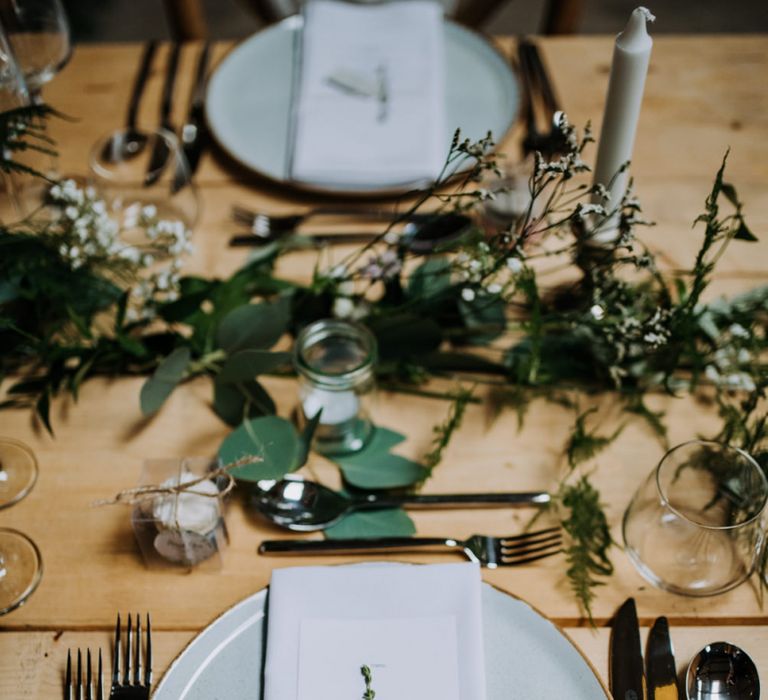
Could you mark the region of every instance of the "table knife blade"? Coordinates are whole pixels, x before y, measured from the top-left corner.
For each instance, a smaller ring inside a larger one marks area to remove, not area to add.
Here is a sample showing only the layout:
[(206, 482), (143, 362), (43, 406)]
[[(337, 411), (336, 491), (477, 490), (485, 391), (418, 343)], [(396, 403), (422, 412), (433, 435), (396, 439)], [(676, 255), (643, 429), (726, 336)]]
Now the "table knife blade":
[(648, 637), (646, 653), (646, 673), (648, 689), (648, 700), (680, 700), (675, 661), (669, 631), (669, 626), (667, 618), (663, 616), (656, 619)]
[(609, 667), (610, 671), (610, 688), (615, 700), (645, 700), (645, 681), (639, 627), (635, 602), (634, 598), (628, 598), (615, 615), (611, 630)]
[(210, 44), (206, 42), (203, 47), (199, 56), (196, 70), (195, 81), (189, 107), (187, 119), (182, 127), (181, 134), (182, 147), (191, 175), (195, 173), (202, 153), (207, 144), (208, 136), (204, 113), (205, 88), (210, 51)]

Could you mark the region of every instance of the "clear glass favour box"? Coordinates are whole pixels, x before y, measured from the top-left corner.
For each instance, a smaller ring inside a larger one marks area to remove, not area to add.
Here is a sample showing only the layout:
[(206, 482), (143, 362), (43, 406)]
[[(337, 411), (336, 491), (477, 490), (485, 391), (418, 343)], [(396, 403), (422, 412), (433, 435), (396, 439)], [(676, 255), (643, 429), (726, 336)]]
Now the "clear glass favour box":
[[(229, 541), (224, 517), (225, 505), (219, 481), (209, 475), (216, 463), (207, 458), (172, 458), (145, 460), (140, 487), (157, 487), (157, 494), (142, 499), (134, 505), (131, 518), (134, 534), (147, 568), (211, 569), (221, 569), (221, 552)], [(179, 485), (185, 487), (178, 491)]]

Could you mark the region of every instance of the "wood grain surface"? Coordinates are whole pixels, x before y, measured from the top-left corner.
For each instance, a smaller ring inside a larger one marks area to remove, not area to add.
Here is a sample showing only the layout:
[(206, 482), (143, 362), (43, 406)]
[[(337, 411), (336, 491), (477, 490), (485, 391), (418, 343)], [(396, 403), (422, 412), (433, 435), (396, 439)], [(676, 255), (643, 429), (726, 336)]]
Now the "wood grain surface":
[[(61, 691), (66, 647), (108, 646), (116, 610), (152, 611), (157, 641), (157, 668), (160, 673), (193, 635), (229, 606), (266, 585), (273, 567), (355, 560), (341, 557), (313, 559), (259, 557), (255, 550), (262, 539), (286, 536), (256, 519), (237, 496), (230, 502), (227, 516), (231, 539), (219, 571), (186, 573), (145, 569), (131, 533), (130, 508), (92, 505), (136, 484), (145, 458), (212, 455), (229, 430), (211, 411), (212, 390), (208, 381), (192, 381), (175, 392), (154, 421), (142, 420), (138, 403), (141, 378), (87, 381), (78, 401), (58, 400), (51, 411), (57, 437), (52, 438), (24, 411), (0, 411), (0, 433), (28, 442), (39, 457), (40, 477), (32, 493), (18, 505), (0, 512), (0, 526), (16, 527), (31, 536), (42, 550), (45, 569), (41, 586), (24, 607), (0, 619), (0, 698), (48, 698)], [(768, 281), (768, 95), (763, 82), (768, 70), (768, 36), (671, 37), (664, 36), (655, 41), (633, 162), (637, 190), (647, 216), (658, 223), (643, 236), (671, 268), (688, 266), (700, 236), (692, 227), (725, 151), (730, 148), (728, 179), (735, 183), (745, 203), (747, 218), (761, 243), (733, 245), (725, 257), (711, 294), (734, 293)], [(768, 616), (751, 584), (714, 598), (692, 599), (667, 594), (648, 585), (617, 546), (612, 552), (617, 573), (598, 593), (594, 608), (598, 631), (589, 629), (564, 580), (565, 559), (557, 556), (520, 569), (484, 571), (484, 580), (525, 599), (564, 627), (604, 675), (607, 649), (607, 622), (626, 596), (635, 595), (643, 625), (662, 613), (669, 617), (681, 667), (704, 643), (724, 638), (744, 645), (761, 668), (768, 668)], [(563, 466), (563, 448), (574, 413), (545, 402), (534, 402), (521, 431), (511, 411), (494, 419), (484, 406), (469, 406), (464, 424), (424, 492), (552, 489)], [(60, 146), (60, 172), (86, 175), (89, 150), (98, 136), (122, 124), (140, 45), (90, 45), (77, 48), (70, 63), (45, 91), (50, 103), (76, 120), (54, 122), (52, 131)], [(225, 276), (243, 262), (244, 253), (225, 244), (235, 229), (228, 214), (233, 203), (280, 213), (320, 201), (267, 182), (244, 172), (215, 150), (203, 157), (197, 180), (203, 209), (189, 271)], [(577, 126), (590, 120), (598, 134), (613, 42), (609, 37), (543, 38), (542, 45), (561, 103)], [(593, 481), (600, 490), (616, 541), (621, 542), (620, 519), (632, 493), (663, 453), (663, 448), (641, 421), (630, 421), (618, 441), (596, 459)], [(443, 418), (448, 406), (441, 400), (380, 393), (376, 422), (405, 432), (409, 438), (396, 451), (417, 458), (429, 449), (432, 426)], [(416, 512), (418, 532), (425, 535), (512, 534), (526, 525), (530, 510)], [(665, 409), (672, 444), (713, 432), (718, 422), (711, 406), (662, 396), (652, 398), (653, 409)], [(189, 43), (183, 48), (174, 119), (179, 124), (185, 111), (199, 45)], [(141, 121), (148, 126), (156, 123), (166, 48), (161, 48), (142, 104)], [(304, 253), (284, 257), (278, 273), (293, 279), (307, 279), (315, 257)], [(282, 416), (291, 412), (296, 388), (290, 380), (268, 380)], [(620, 411), (611, 396), (589, 398), (600, 403), (599, 421), (615, 425)], [(314, 454), (306, 472), (334, 484), (336, 469)], [(517, 157), (518, 128), (503, 143), (511, 158)], [(221, 44), (214, 51), (217, 60), (231, 47)], [(509, 53), (513, 42), (500, 39), (499, 48)], [(398, 560), (426, 561), (425, 557), (397, 555)], [(435, 556), (428, 561), (451, 561), (450, 556)]]

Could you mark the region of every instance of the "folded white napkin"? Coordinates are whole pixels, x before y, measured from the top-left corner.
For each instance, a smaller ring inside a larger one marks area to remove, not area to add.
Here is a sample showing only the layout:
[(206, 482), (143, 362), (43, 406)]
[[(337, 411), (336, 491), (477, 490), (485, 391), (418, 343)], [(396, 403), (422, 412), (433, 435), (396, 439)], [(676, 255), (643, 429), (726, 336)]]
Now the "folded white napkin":
[(378, 696), (409, 700), (436, 698), (443, 700), (485, 700), (485, 683), (481, 608), (481, 579), (477, 564), (414, 565), (381, 563), (345, 566), (288, 568), (273, 571), (269, 590), (267, 648), (265, 667), (265, 700), (323, 700), (362, 697), (365, 687), (360, 666), (368, 665), (373, 671), (373, 689)]
[(305, 8), (302, 50), (292, 161), (292, 175), (295, 180), (355, 188), (360, 185), (385, 186), (434, 179), (438, 174), (448, 152), (444, 129), (445, 87), (442, 8), (438, 3), (426, 0), (410, 0), (374, 5), (358, 5), (330, 0), (310, 0)]

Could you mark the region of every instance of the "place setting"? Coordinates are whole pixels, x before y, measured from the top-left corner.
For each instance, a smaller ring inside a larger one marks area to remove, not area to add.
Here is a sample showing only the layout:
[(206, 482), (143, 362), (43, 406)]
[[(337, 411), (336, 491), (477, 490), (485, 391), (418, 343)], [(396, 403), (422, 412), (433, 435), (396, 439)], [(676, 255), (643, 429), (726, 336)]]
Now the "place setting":
[[(309, 0), (297, 14), (272, 22), (223, 51), (205, 32), (132, 45), (70, 45), (65, 13), (56, 1), (53, 24), (21, 30), (0, 15), (0, 61), (5, 72), (0, 117), (0, 648), (9, 668), (36, 657), (35, 681), (0, 673), (0, 696), (70, 698), (326, 700), (331, 697), (493, 700), (512, 697), (758, 699), (768, 648), (761, 634), (766, 573), (768, 278), (747, 272), (761, 262), (762, 182), (745, 160), (740, 132), (748, 130), (759, 158), (760, 127), (715, 113), (688, 120), (702, 151), (693, 156), (668, 116), (705, 99), (754, 108), (731, 84), (677, 89), (693, 63), (648, 7), (628, 11), (612, 37), (486, 36), (432, 0), (373, 3)], [(34, 81), (18, 32), (52, 33), (62, 45), (44, 80)], [(735, 45), (724, 37), (707, 43), (698, 69), (712, 76)], [(71, 114), (56, 105), (71, 84), (86, 85), (95, 108)], [(97, 100), (113, 88), (112, 69), (130, 78), (111, 105)], [(81, 169), (59, 173), (59, 153), (80, 155)]]

